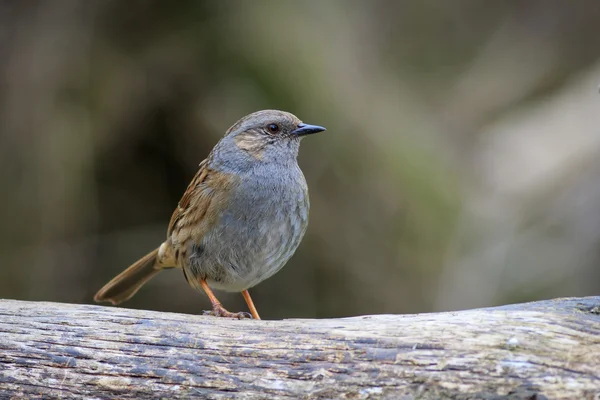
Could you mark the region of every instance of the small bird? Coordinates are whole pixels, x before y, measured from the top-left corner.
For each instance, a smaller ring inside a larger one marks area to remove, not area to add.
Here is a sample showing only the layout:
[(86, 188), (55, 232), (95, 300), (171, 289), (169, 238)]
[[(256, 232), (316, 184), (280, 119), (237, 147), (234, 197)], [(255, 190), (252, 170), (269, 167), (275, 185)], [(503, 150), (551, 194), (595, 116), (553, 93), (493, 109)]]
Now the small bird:
[(200, 165), (198, 171), (187, 188), (172, 216), (167, 231), (167, 239), (157, 248), (136, 262), (105, 285), (94, 297), (95, 302), (110, 302), (116, 305), (131, 298), (146, 282), (164, 269), (180, 268), (191, 287), (206, 292), (213, 309), (204, 313), (220, 317), (249, 318), (250, 314), (243, 312), (235, 313), (227, 311), (212, 292), (211, 288), (234, 292), (241, 292), (254, 319), (260, 319), (248, 290), (279, 271), (292, 256), (302, 240), (308, 224), (309, 200), (307, 184), (297, 162), (300, 141), (304, 136), (324, 131), (324, 127), (306, 124), (290, 113), (276, 110), (262, 110), (244, 117), (232, 126)]

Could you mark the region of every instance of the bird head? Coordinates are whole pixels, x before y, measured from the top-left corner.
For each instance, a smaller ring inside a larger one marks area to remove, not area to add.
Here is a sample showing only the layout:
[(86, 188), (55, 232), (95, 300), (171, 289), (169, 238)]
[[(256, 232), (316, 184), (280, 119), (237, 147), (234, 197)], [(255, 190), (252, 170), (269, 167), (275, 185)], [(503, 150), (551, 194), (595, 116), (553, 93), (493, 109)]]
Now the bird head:
[(235, 146), (235, 150), (254, 160), (261, 162), (284, 162), (295, 161), (298, 153), (300, 140), (305, 136), (327, 130), (323, 127), (304, 123), (291, 113), (275, 110), (263, 110), (245, 116), (230, 127), (222, 141), (227, 142), (227, 146)]

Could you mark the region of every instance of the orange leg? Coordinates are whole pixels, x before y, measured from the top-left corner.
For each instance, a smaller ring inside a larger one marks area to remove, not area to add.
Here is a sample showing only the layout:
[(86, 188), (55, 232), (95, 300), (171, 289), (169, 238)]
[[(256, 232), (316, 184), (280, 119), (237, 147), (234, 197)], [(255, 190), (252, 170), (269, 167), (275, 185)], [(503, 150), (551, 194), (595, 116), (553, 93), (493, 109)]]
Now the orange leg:
[(241, 319), (251, 317), (248, 313), (243, 312), (235, 313), (230, 312), (225, 309), (213, 293), (205, 279), (200, 279), (200, 285), (207, 295), (212, 305), (212, 311), (206, 311), (205, 314), (207, 314), (219, 317), (234, 318)]
[(248, 290), (245, 290), (241, 292), (243, 296), (254, 319), (259, 320), (261, 319), (254, 305)]

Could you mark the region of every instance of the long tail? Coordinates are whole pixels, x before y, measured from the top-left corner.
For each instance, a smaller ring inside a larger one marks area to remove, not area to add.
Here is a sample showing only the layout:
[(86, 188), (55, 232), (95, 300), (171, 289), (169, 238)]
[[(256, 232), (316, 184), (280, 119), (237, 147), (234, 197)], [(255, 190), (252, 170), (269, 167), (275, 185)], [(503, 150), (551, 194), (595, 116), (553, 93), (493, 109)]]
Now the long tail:
[(157, 265), (158, 248), (136, 262), (110, 281), (101, 289), (97, 293), (93, 299), (97, 302), (110, 302), (114, 305), (118, 304), (129, 299), (148, 281), (162, 270), (163, 268)]

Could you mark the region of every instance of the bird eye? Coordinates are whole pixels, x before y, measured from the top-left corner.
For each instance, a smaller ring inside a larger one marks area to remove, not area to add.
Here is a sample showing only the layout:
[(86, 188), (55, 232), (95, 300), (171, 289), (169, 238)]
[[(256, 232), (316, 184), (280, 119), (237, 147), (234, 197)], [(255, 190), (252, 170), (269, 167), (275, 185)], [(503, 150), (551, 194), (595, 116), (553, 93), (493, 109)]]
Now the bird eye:
[(280, 129), (279, 126), (276, 124), (272, 123), (267, 126), (268, 131), (272, 134), (278, 133)]

